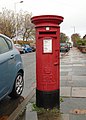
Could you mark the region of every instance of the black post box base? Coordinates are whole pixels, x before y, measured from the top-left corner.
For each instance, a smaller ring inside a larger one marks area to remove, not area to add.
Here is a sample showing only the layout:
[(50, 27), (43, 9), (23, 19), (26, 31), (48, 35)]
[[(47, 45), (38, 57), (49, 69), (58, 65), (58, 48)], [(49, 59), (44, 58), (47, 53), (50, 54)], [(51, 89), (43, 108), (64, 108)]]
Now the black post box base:
[(50, 92), (40, 91), (36, 89), (36, 105), (37, 107), (41, 107), (46, 109), (50, 108), (51, 109), (55, 107), (57, 107), (58, 110), (60, 107), (60, 99), (59, 90), (52, 91)]

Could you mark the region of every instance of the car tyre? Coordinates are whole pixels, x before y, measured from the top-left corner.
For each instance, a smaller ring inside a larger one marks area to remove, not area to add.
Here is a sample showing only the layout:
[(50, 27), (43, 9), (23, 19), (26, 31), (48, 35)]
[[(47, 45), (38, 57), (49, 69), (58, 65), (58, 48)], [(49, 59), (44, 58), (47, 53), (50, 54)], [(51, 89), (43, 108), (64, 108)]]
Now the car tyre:
[(12, 98), (18, 98), (22, 93), (24, 87), (24, 83), (23, 74), (22, 73), (18, 73), (14, 83), (13, 89), (11, 93), (8, 95)]

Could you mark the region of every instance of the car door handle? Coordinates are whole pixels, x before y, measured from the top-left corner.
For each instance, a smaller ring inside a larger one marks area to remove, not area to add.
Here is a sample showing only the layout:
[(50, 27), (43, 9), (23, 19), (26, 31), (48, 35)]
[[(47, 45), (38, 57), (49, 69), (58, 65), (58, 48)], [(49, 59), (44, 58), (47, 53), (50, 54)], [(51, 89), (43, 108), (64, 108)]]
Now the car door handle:
[(10, 59), (13, 59), (14, 58), (14, 54), (12, 54)]

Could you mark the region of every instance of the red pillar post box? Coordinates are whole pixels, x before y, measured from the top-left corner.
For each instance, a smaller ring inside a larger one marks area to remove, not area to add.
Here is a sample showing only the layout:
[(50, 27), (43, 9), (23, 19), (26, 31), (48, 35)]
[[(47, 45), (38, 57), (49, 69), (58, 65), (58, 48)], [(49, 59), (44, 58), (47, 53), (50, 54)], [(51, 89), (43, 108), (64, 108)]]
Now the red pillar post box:
[(54, 15), (43, 15), (39, 16), (35, 16), (31, 18), (32, 23), (36, 24), (35, 25), (36, 31), (36, 105), (39, 107), (47, 108), (51, 108), (55, 107), (59, 108), (60, 102), (59, 98), (60, 90), (60, 26), (59, 26), (62, 21), (63, 23), (63, 17)]

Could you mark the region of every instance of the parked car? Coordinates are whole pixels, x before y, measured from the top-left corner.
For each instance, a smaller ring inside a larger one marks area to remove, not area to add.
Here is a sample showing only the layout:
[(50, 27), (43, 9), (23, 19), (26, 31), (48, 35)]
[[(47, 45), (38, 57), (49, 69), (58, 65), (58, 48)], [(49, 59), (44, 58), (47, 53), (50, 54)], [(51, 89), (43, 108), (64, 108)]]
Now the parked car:
[(72, 48), (72, 44), (68, 43), (67, 44), (69, 48)]
[(25, 52), (26, 53), (34, 51), (33, 50), (28, 44), (24, 44), (23, 46), (22, 44), (22, 47)]
[(18, 49), (20, 53), (24, 53), (25, 52), (20, 44), (15, 44), (16, 48)]
[(70, 49), (69, 45), (66, 43), (60, 43), (60, 52), (68, 52)]
[(0, 34), (0, 101), (3, 98), (8, 95), (13, 98), (18, 98), (22, 93), (24, 86), (24, 78), (23, 80), (24, 75), (24, 71), (22, 61), (21, 56), (19, 52), (16, 48), (15, 45), (14, 45), (12, 40), (6, 36), (2, 34)]
[(36, 50), (36, 46), (33, 46), (31, 47), (33, 52), (37, 51)]
[(72, 45), (70, 43), (70, 48), (72, 48)]

